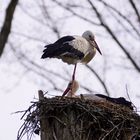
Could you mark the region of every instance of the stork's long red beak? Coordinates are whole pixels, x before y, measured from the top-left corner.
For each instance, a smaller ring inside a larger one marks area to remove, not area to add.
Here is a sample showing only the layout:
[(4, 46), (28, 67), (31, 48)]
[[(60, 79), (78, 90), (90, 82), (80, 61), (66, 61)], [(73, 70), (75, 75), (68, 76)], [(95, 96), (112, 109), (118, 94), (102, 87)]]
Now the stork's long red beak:
[(92, 46), (96, 48), (98, 52), (102, 55), (102, 54), (99, 47), (98, 46), (98, 45), (95, 40), (92, 40), (91, 43)]

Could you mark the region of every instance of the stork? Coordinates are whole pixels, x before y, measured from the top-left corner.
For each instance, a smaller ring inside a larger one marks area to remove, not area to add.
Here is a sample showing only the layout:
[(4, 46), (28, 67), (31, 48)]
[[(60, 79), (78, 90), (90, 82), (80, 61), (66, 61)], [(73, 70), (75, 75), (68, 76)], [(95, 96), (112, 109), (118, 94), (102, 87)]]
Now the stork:
[[(90, 31), (86, 31), (81, 35), (83, 36), (76, 36), (78, 35), (70, 36), (65, 36), (59, 39), (55, 42), (52, 44), (46, 45), (44, 50), (43, 51), (42, 59), (47, 58), (56, 58), (60, 59), (64, 62), (68, 64), (75, 64), (72, 76), (72, 85), (75, 79), (75, 75), (77, 64), (77, 63), (81, 63), (86, 64), (91, 61), (91, 59), (95, 56), (96, 52), (96, 49), (102, 56), (102, 54), (95, 40), (94, 34)], [(72, 93), (72, 88), (71, 91)], [(63, 95), (65, 96), (64, 93)]]

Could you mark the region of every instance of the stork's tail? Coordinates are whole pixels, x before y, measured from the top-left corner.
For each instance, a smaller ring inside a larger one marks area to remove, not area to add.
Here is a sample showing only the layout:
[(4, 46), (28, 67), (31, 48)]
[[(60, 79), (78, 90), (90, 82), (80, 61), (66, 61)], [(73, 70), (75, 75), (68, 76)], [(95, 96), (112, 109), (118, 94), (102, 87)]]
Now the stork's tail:
[(53, 44), (49, 44), (51, 45), (46, 45), (44, 50), (43, 51), (43, 56), (42, 54), (41, 58), (44, 59), (49, 57), (50, 58), (54, 57), (55, 47), (54, 48)]

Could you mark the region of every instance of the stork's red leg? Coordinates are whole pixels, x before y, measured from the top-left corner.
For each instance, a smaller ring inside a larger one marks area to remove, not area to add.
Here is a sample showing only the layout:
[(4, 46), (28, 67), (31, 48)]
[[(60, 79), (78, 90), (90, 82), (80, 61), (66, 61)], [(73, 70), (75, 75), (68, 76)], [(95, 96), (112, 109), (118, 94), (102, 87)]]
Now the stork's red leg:
[(70, 88), (72, 88), (70, 90), (71, 94), (71, 98), (73, 94), (73, 85), (75, 80), (75, 76), (77, 64), (75, 64), (73, 73), (72, 78), (72, 84)]
[(73, 91), (72, 90), (72, 89), (75, 78), (75, 76), (77, 64), (75, 64), (72, 77), (72, 81), (68, 86), (65, 91), (64, 90), (62, 97), (61, 98), (62, 100), (64, 96), (69, 92), (71, 92), (71, 96)]
[(75, 79), (75, 76), (77, 64), (75, 64), (73, 73), (72, 78), (72, 83)]

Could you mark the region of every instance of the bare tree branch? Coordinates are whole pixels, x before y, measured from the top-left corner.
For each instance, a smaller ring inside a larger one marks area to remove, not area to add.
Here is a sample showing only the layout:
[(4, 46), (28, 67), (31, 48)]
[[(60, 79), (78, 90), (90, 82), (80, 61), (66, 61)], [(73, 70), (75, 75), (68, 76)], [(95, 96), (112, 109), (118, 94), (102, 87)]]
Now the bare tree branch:
[(30, 13), (27, 11), (28, 10), (24, 8), (22, 4), (19, 4), (20, 9), (28, 16), (33, 20), (39, 23), (40, 25), (41, 23), (41, 27), (43, 25), (45, 27), (48, 25), (41, 20), (35, 16), (34, 16)]
[(56, 0), (51, 0), (54, 2), (58, 5), (71, 13), (75, 16), (76, 16), (81, 19), (94, 25), (99, 26), (100, 26), (100, 24), (93, 21), (85, 17), (80, 15), (81, 14), (78, 14), (75, 12), (70, 8), (66, 6), (65, 6), (61, 3)]
[(118, 10), (110, 5), (104, 1), (102, 0), (97, 0), (99, 1), (105, 5), (105, 6), (109, 8), (115, 12), (121, 17), (129, 24), (139, 37), (140, 37), (140, 33), (135, 27), (131, 21), (132, 20), (128, 20), (130, 19), (128, 18), (124, 15)]
[[(39, 76), (46, 80), (50, 83), (51, 83), (52, 86), (54, 90), (61, 91), (62, 93), (62, 89), (58, 88), (56, 84), (53, 79), (48, 76), (45, 74), (41, 72), (36, 69), (33, 68), (31, 64), (30, 67), (28, 64), (24, 63), (21, 59), (21, 55), (17, 53), (15, 48), (14, 47), (12, 43), (8, 42), (13, 52), (18, 60), (21, 60), (19, 62), (29, 71), (31, 71), (38, 75)], [(22, 58), (24, 57), (23, 55)], [(26, 59), (27, 61), (27, 58)]]
[(17, 7), (18, 0), (11, 0), (6, 10), (5, 20), (4, 21), (0, 34), (0, 57), (2, 55), (3, 51), (9, 35), (11, 30), (11, 28), (13, 17), (15, 11), (16, 5)]
[(104, 22), (103, 18), (100, 13), (99, 13), (97, 9), (91, 1), (92, 0), (88, 0), (88, 1), (92, 8), (95, 12), (97, 16), (100, 21), (101, 24), (107, 31), (116, 42), (120, 47), (126, 55), (132, 64), (136, 69), (139, 73), (140, 72), (140, 68), (138, 64), (136, 62), (132, 57), (130, 54), (120, 42), (116, 36), (115, 36), (113, 32), (108, 25)]
[(46, 1), (42, 0), (43, 7), (42, 5), (41, 10), (44, 12), (42, 12), (44, 16), (45, 20), (46, 18), (47, 23), (48, 21), (51, 22), (51, 25), (48, 24), (48, 25), (51, 29), (57, 36), (57, 38), (60, 38), (60, 32), (57, 27), (57, 25), (55, 21), (53, 21), (53, 19), (48, 11), (46, 5), (45, 7), (45, 2)]
[(88, 65), (85, 66), (95, 75), (102, 85), (107, 95), (110, 96), (110, 94), (107, 88), (107, 87), (104, 82), (93, 68)]
[(136, 6), (136, 5), (133, 0), (129, 0), (129, 1), (135, 12), (137, 16), (139, 22), (140, 24), (140, 15)]
[(39, 42), (45, 43), (49, 43), (47, 41), (42, 39), (43, 38), (39, 38), (29, 35), (28, 33), (28, 35), (20, 32), (12, 31), (10, 32), (14, 34), (14, 35), (23, 37), (29, 39)]

